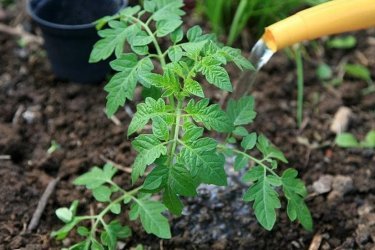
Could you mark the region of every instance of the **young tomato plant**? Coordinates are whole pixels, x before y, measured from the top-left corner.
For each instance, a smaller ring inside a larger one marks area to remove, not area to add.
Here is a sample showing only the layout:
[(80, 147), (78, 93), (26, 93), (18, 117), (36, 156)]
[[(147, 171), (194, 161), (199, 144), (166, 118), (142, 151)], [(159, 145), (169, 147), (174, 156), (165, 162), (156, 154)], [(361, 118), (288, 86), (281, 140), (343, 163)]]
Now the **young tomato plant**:
[[(85, 239), (70, 249), (115, 249), (117, 240), (131, 236), (131, 229), (116, 220), (109, 221), (109, 214), (121, 214), (125, 205), (129, 210), (128, 214), (131, 221), (139, 219), (145, 231), (165, 239), (171, 238), (170, 226), (164, 212), (168, 210), (175, 215), (180, 215), (183, 208), (182, 197), (197, 195), (197, 187), (202, 183), (223, 186), (227, 186), (227, 177), (224, 166), (226, 157), (235, 157), (234, 169), (238, 171), (248, 169), (243, 178), (250, 186), (244, 195), (244, 201), (253, 203), (254, 212), (259, 222), (265, 229), (270, 230), (275, 224), (277, 211), (281, 206), (279, 194), (282, 190), (287, 201), (287, 214), (292, 221), (297, 220), (308, 230), (312, 229), (311, 215), (304, 201), (306, 189), (302, 181), (297, 178), (297, 170), (287, 169), (280, 176), (277, 172), (278, 162), (288, 163), (284, 155), (269, 142), (264, 135), (258, 135), (254, 132), (249, 133), (244, 126), (252, 122), (256, 115), (254, 111), (254, 99), (247, 95), (238, 100), (230, 100), (225, 111), (217, 104), (213, 104), (207, 99), (199, 79), (203, 77), (211, 84), (225, 91), (232, 91), (232, 85), (228, 74), (224, 66), (231, 61), (241, 69), (251, 69), (251, 65), (237, 49), (220, 45), (213, 35), (203, 34), (201, 29), (197, 26), (190, 28), (185, 35), (182, 29), (182, 0), (156, 0), (144, 2), (144, 10), (138, 6), (127, 8), (114, 16), (104, 18), (97, 23), (99, 27), (109, 26), (98, 33), (103, 38), (94, 46), (90, 61), (95, 62), (110, 57), (114, 52), (117, 58), (110, 65), (117, 72), (104, 88), (108, 93), (106, 110), (110, 117), (128, 100), (132, 100), (138, 82), (146, 89), (158, 90), (159, 97), (147, 97), (144, 103), (137, 104), (137, 110), (128, 128), (128, 136), (138, 133), (131, 145), (138, 153), (133, 165), (131, 177), (135, 188), (131, 190), (124, 190), (112, 180), (117, 170), (108, 164), (101, 168), (96, 167), (76, 179), (74, 183), (90, 189), (95, 199), (104, 204), (97, 214), (82, 216), (76, 216), (77, 201), (69, 208), (61, 208), (56, 211), (57, 215), (67, 225), (52, 234), (59, 239), (65, 238), (74, 227)], [(204, 129), (215, 131), (224, 135), (227, 139), (221, 140), (204, 136)], [(168, 37), (172, 44), (163, 51), (160, 41), (165, 42)], [(259, 159), (249, 153), (256, 148), (263, 156)], [(153, 199), (152, 194), (161, 194), (162, 199)], [(235, 149), (236, 140), (240, 140), (241, 148)], [(124, 53), (124, 43), (132, 52)], [(152, 130), (146, 131), (145, 126), (152, 123)], [(161, 70), (155, 70), (155, 65), (161, 65)], [(149, 173), (145, 177), (145, 172), (149, 167)], [(91, 222), (90, 228), (86, 227)]]

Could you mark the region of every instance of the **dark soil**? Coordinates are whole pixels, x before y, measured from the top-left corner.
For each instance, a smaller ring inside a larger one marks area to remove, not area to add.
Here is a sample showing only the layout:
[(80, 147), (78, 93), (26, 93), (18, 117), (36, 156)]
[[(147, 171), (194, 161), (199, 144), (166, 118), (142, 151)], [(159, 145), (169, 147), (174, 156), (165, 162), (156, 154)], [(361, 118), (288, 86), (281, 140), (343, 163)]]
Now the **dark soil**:
[[(329, 127), (335, 113), (341, 105), (350, 107), (354, 114), (348, 130), (361, 139), (371, 129), (375, 129), (375, 94), (360, 95), (366, 84), (355, 79), (345, 79), (342, 85), (336, 88), (326, 87), (316, 78), (314, 61), (322, 60), (335, 67), (344, 57), (351, 62), (365, 62), (375, 77), (375, 59), (374, 30), (357, 33), (358, 45), (355, 49), (347, 51), (329, 50), (305, 63), (305, 100), (303, 129), (298, 129), (295, 119), (296, 101), (296, 86), (295, 65), (282, 53), (278, 53), (260, 74), (253, 92), (256, 100), (257, 119), (251, 127), (258, 132), (262, 132), (286, 154), (291, 166), (296, 167), (309, 188), (310, 194), (307, 201), (313, 215), (315, 225), (313, 233), (306, 232), (298, 224), (289, 222), (283, 208), (275, 228), (269, 233), (256, 222), (250, 204), (242, 203), (241, 198), (246, 186), (237, 181), (236, 175), (229, 170), (234, 181), (225, 189), (208, 186), (201, 187), (197, 198), (187, 199), (183, 217), (171, 218), (173, 239), (162, 241), (143, 232), (137, 224), (132, 224), (135, 229), (134, 235), (125, 245), (126, 250), (139, 243), (151, 249), (285, 249), (316, 249), (375, 249), (375, 151), (371, 149), (341, 149), (333, 145), (334, 135), (329, 132)], [(94, 165), (102, 165), (107, 158), (125, 167), (131, 167), (134, 155), (125, 134), (130, 118), (127, 112), (121, 110), (117, 116), (122, 125), (117, 125), (106, 117), (103, 111), (105, 100), (103, 85), (86, 86), (58, 81), (52, 74), (44, 51), (36, 45), (20, 47), (15, 38), (0, 33), (0, 156), (10, 155), (10, 160), (0, 159), (0, 249), (61, 249), (62, 245), (71, 243), (69, 239), (61, 243), (49, 238), (50, 232), (62, 226), (53, 213), (56, 208), (69, 205), (75, 199), (80, 201), (80, 213), (88, 213), (90, 205), (96, 208), (88, 192), (71, 184), (73, 179)], [(27, 226), (42, 194), (51, 179), (62, 176), (53, 196), (49, 200), (37, 230), (31, 233), (27, 231)], [(311, 185), (324, 175), (352, 180), (352, 185), (323, 194), (316, 194)], [(129, 187), (128, 174), (122, 172), (116, 181), (125, 187)], [(46, 154), (53, 139), (62, 147), (51, 155)], [(221, 93), (209, 91), (211, 95), (218, 100)], [(70, 239), (74, 241), (78, 237), (72, 234)], [(135, 102), (128, 105), (133, 111)], [(319, 245), (313, 248), (312, 243)], [(7, 24), (12, 20), (8, 17)]]

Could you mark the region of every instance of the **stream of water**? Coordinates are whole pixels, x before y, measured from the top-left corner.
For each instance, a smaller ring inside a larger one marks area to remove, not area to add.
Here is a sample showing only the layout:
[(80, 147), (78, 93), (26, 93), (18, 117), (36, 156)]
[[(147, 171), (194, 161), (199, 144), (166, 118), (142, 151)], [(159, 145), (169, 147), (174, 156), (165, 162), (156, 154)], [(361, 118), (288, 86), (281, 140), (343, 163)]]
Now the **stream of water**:
[(250, 55), (249, 60), (253, 65), (256, 71), (247, 71), (243, 72), (235, 89), (235, 93), (233, 93), (233, 97), (238, 98), (244, 95), (249, 94), (250, 89), (255, 82), (257, 77), (257, 75), (260, 70), (270, 59), (275, 52), (270, 49), (261, 38), (254, 46), (251, 51)]
[(250, 57), (249, 59), (255, 68), (256, 72), (258, 72), (270, 59), (274, 53), (266, 44), (263, 40), (264, 39), (260, 39), (254, 46), (251, 51)]

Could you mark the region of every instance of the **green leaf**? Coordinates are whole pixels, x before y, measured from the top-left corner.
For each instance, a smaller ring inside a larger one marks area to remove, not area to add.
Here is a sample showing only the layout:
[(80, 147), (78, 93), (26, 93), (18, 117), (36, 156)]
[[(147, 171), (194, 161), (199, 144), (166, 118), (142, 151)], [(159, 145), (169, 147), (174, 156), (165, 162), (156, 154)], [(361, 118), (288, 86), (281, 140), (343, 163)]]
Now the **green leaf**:
[(133, 165), (132, 178), (133, 184), (139, 177), (139, 176), (143, 175), (145, 170), (147, 166), (151, 164), (158, 158), (162, 155), (164, 155), (167, 153), (167, 149), (165, 145), (161, 142), (159, 140), (156, 136), (149, 134), (150, 135), (141, 135), (136, 138), (132, 143), (133, 146), (139, 153)]
[(239, 136), (243, 137), (249, 134), (246, 128), (245, 128), (241, 126), (237, 127), (236, 127), (233, 132), (233, 134)]
[(153, 42), (153, 38), (146, 33), (141, 33), (137, 35), (136, 36), (132, 37), (131, 41), (128, 42), (134, 47), (138, 47), (145, 46)]
[(157, 116), (152, 118), (153, 124), (152, 123), (152, 128), (153, 134), (161, 140), (167, 141), (169, 138), (169, 130), (167, 122), (159, 116)]
[(311, 214), (307, 206), (303, 200), (303, 199), (298, 196), (289, 196), (291, 197), (295, 197), (291, 199), (288, 199), (287, 212), (288, 216), (291, 221), (293, 221), (297, 218), (301, 223), (304, 228), (309, 231), (312, 231), (313, 227), (313, 222)]
[(257, 136), (255, 132), (249, 134), (244, 137), (241, 143), (241, 147), (245, 150), (250, 150), (254, 148), (256, 144), (257, 140)]
[(163, 118), (169, 117), (172, 115), (168, 113), (168, 108), (165, 103), (163, 99), (159, 98), (161, 99), (156, 100), (152, 98), (148, 97), (147, 97), (145, 101), (145, 103), (138, 104), (137, 107), (137, 111), (132, 120), (128, 128), (128, 136), (143, 128), (149, 121), (151, 118), (159, 116)]
[(360, 146), (358, 141), (357, 140), (353, 135), (354, 134), (348, 133), (341, 133), (336, 136), (335, 143), (339, 146), (345, 148), (355, 148)]
[(111, 205), (110, 209), (113, 214), (117, 214), (117, 215), (121, 213), (121, 205), (118, 203), (113, 203), (115, 204)]
[(214, 85), (221, 89), (229, 92), (233, 91), (232, 82), (231, 84), (229, 76), (226, 70), (222, 67), (218, 65), (205, 63), (202, 61), (203, 62), (199, 65), (201, 66), (200, 71), (206, 78), (209, 83)]
[(242, 155), (238, 155), (235, 160), (234, 164), (234, 168), (237, 172), (238, 171), (242, 169), (248, 165), (248, 158)]
[(132, 221), (136, 220), (138, 218), (139, 214), (139, 207), (138, 203), (132, 203), (129, 211), (129, 219)]
[(192, 27), (187, 31), (187, 37), (190, 42), (194, 42), (198, 39), (197, 38), (201, 36), (202, 34), (203, 33), (201, 28), (199, 28), (201, 27), (197, 25)]
[(216, 104), (208, 106), (208, 99), (203, 99), (196, 103), (193, 99), (187, 104), (185, 111), (189, 114), (193, 116), (191, 117), (197, 122), (202, 122), (206, 128), (210, 130), (211, 128), (219, 132), (231, 132), (233, 127), (229, 118), (225, 112), (220, 109), (219, 105)]
[(90, 233), (89, 229), (85, 227), (81, 226), (80, 225), (77, 229), (77, 233), (81, 236), (88, 236)]
[(268, 149), (269, 155), (268, 153), (268, 157), (279, 160), (280, 161), (284, 163), (288, 163), (288, 160), (287, 160), (282, 152), (276, 148), (272, 146), (271, 145)]
[(168, 35), (179, 27), (180, 27), (183, 22), (181, 21), (183, 20), (175, 19), (168, 19), (166, 20), (161, 20), (157, 22), (156, 33), (158, 37), (162, 37)]
[(124, 70), (114, 75), (104, 89), (108, 93), (107, 100), (106, 109), (108, 116), (112, 116), (118, 109), (120, 107), (124, 106), (126, 99), (131, 100), (133, 99), (135, 89), (138, 81), (139, 75), (144, 74), (151, 71), (154, 67), (151, 60), (147, 57), (140, 60), (135, 66), (131, 68), (126, 68), (131, 65), (126, 63), (129, 61), (129, 56), (127, 55), (120, 58), (112, 63), (117, 69), (124, 69)]
[(298, 174), (298, 173), (295, 169), (289, 168), (283, 172), (282, 179), (283, 187), (295, 193), (300, 195), (301, 197), (305, 197), (307, 194), (307, 192), (306, 188), (304, 184), (301, 180), (296, 178)]
[(115, 220), (113, 221), (111, 221), (106, 228), (107, 232), (110, 231), (112, 235), (119, 239), (124, 239), (130, 237), (132, 234), (131, 229), (127, 226), (122, 226), (119, 221)]
[[(147, 56), (145, 55), (149, 54), (149, 50), (148, 46), (136, 46), (132, 45), (131, 48), (133, 52), (137, 54), (142, 56)], [(148, 57), (144, 57), (146, 58)]]
[(76, 179), (72, 182), (76, 185), (84, 185), (89, 189), (94, 189), (102, 185), (107, 182), (110, 182), (117, 170), (110, 164), (106, 164), (103, 170), (97, 167), (92, 168), (90, 171), (82, 175)]
[(138, 61), (137, 55), (133, 53), (126, 53), (128, 54), (123, 54), (117, 59), (110, 62), (111, 68), (117, 71), (124, 71), (133, 69), (137, 64), (137, 59)]
[(104, 186), (100, 186), (92, 190), (94, 198), (98, 201), (101, 202), (111, 202), (110, 197), (112, 193), (111, 189), (109, 187), (102, 185)]
[(261, 178), (264, 174), (264, 168), (260, 166), (254, 166), (256, 167), (252, 167), (242, 178), (243, 181), (246, 182), (254, 182)]
[(248, 59), (243, 56), (240, 49), (230, 48), (232, 47), (225, 46), (218, 51), (219, 54), (223, 55), (226, 59), (228, 61), (233, 61), (239, 69), (243, 70), (244, 69), (249, 69), (253, 70), (255, 69)]
[(145, 82), (151, 85), (162, 89), (166, 92), (168, 93), (168, 95), (164, 94), (164, 96), (168, 96), (174, 94), (179, 93), (180, 89), (179, 79), (176, 76), (170, 69), (166, 68), (165, 67), (164, 75), (161, 75), (152, 73), (141, 76), (143, 82)]
[(99, 60), (104, 60), (110, 57), (112, 53), (116, 50), (118, 56), (122, 51), (125, 42), (127, 37), (132, 34), (135, 26), (133, 25), (129, 26), (124, 22), (113, 20), (108, 23), (110, 28), (99, 31), (98, 33), (101, 39), (95, 44), (90, 56), (89, 63), (95, 63), (101, 61)]
[(186, 53), (186, 56), (196, 61), (197, 59), (198, 61), (198, 57), (200, 54), (205, 45), (206, 45), (207, 41), (202, 41), (198, 42), (194, 42), (184, 43), (181, 45), (184, 51), (185, 49)]
[(298, 172), (294, 169), (288, 169), (283, 172), (281, 179), (283, 187), (283, 191), (288, 201), (287, 211), (288, 216), (291, 221), (298, 219), (306, 230), (311, 231), (313, 226), (311, 214), (306, 205), (304, 201), (304, 197), (306, 197), (307, 193), (306, 188), (304, 184), (301, 180), (297, 178)]
[(209, 138), (202, 138), (192, 141), (185, 141), (182, 149), (180, 154), (185, 164), (187, 164), (193, 176), (198, 175), (202, 182), (209, 184), (213, 184), (221, 186), (227, 185), (227, 181), (226, 174), (224, 168), (224, 163), (225, 161), (223, 155), (216, 153), (217, 142), (213, 139)]
[(100, 238), (103, 245), (108, 247), (108, 249), (115, 249), (116, 247), (117, 240), (115, 235), (114, 235), (112, 231), (106, 231), (108, 230), (101, 232)]
[(144, 248), (142, 244), (138, 244), (135, 248), (134, 250), (144, 250)]
[(163, 198), (163, 202), (169, 210), (172, 213), (176, 215), (181, 215), (183, 207), (183, 205), (181, 201), (178, 197), (177, 195), (171, 188), (167, 187), (164, 192)]
[[(88, 250), (90, 245), (90, 241), (89, 240), (85, 240), (85, 241), (80, 242), (76, 244), (75, 244), (68, 249), (70, 250)], [(64, 248), (62, 249), (64, 250)]]
[(180, 19), (178, 18), (186, 13), (180, 9), (180, 8), (184, 6), (183, 1), (181, 0), (154, 0), (157, 9), (152, 16), (153, 20), (158, 21), (168, 19)]
[(73, 214), (68, 208), (64, 207), (62, 208), (60, 208), (55, 211), (56, 216), (62, 221), (65, 223), (70, 223), (68, 222), (72, 221), (74, 215)]
[(57, 239), (57, 240), (61, 240), (66, 238), (69, 233), (81, 220), (76, 218), (74, 218), (74, 219), (63, 227), (58, 230), (59, 231), (54, 231), (51, 233), (51, 237), (53, 237)]
[(119, 221), (115, 220), (111, 221), (108, 225), (104, 224), (104, 230), (106, 230), (101, 233), (101, 241), (103, 245), (108, 246), (108, 249), (114, 249), (116, 248), (117, 240), (119, 239), (123, 239), (131, 236), (131, 232), (130, 228), (126, 226), (122, 226)]
[(151, 0), (146, 0), (148, 1), (144, 1), (144, 6), (143, 4), (144, 10), (145, 10), (150, 13), (153, 13), (156, 9), (156, 4), (155, 2)]
[(372, 131), (368, 132), (366, 136), (364, 141), (362, 143), (365, 147), (374, 148), (375, 148), (375, 130), (370, 130)]
[(169, 59), (173, 62), (180, 61), (181, 57), (182, 59), (183, 52), (180, 46), (174, 46), (169, 50), (168, 51), (168, 55)]
[(276, 209), (281, 207), (280, 201), (277, 193), (271, 183), (268, 176), (265, 175), (265, 171), (263, 168), (264, 174), (259, 177), (255, 183), (255, 184), (250, 187), (243, 197), (245, 201), (254, 201), (253, 207), (255, 212), (256, 217), (259, 222), (265, 229), (270, 230), (272, 229), (276, 221)]
[(183, 166), (179, 164), (176, 164), (172, 166), (174, 167), (170, 167), (168, 178), (168, 185), (175, 193), (186, 196), (193, 196), (197, 194), (196, 191), (197, 186), (194, 182), (193, 178), (188, 170)]
[(357, 43), (357, 41), (355, 37), (351, 35), (347, 36), (341, 37), (338, 37), (328, 40), (327, 44), (329, 48), (342, 49), (350, 49), (355, 47)]
[(104, 250), (104, 248), (97, 240), (92, 238), (91, 241), (91, 250)]
[(258, 142), (256, 146), (259, 151), (264, 155), (262, 156), (267, 156), (269, 152), (270, 143), (269, 142), (267, 138), (262, 134), (258, 136)]
[(189, 78), (185, 80), (184, 91), (202, 98), (204, 98), (204, 93), (202, 88), (200, 84), (196, 81), (192, 79)]
[(262, 153), (265, 158), (271, 158), (279, 160), (285, 163), (289, 163), (288, 162), (283, 153), (279, 150), (271, 145), (270, 144), (267, 138), (262, 134), (258, 136), (258, 142), (256, 145), (257, 149)]
[(138, 213), (140, 217), (142, 225), (147, 233), (151, 233), (161, 238), (166, 239), (170, 239), (171, 235), (170, 228), (168, 223), (168, 219), (161, 214), (168, 209), (161, 203), (156, 201), (144, 199), (137, 199), (137, 205)]
[(316, 73), (319, 79), (322, 80), (328, 80), (332, 78), (333, 74), (331, 67), (324, 63), (320, 63), (316, 71)]
[(182, 138), (183, 141), (187, 142), (191, 142), (195, 141), (199, 138), (202, 137), (204, 130), (203, 128), (193, 125), (190, 127), (184, 128), (185, 132)]
[(235, 126), (242, 125), (246, 125), (252, 122), (256, 116), (256, 112), (254, 110), (254, 98), (251, 96), (244, 96), (237, 100), (230, 99), (227, 106), (227, 112), (230, 119)]
[(176, 44), (182, 40), (184, 35), (182, 28), (183, 27), (179, 27), (170, 34), (171, 39), (174, 44)]
[(144, 182), (142, 190), (151, 191), (156, 190), (166, 184), (169, 172), (169, 170), (166, 166), (162, 165), (159, 165), (153, 169), (147, 176)]
[[(207, 152), (211, 152), (215, 150), (217, 146), (217, 141), (211, 138), (202, 138), (194, 141), (187, 142), (186, 141), (184, 145), (186, 150), (190, 150), (191, 151), (198, 155), (201, 153)], [(191, 155), (189, 155), (192, 157), (195, 157)]]
[(119, 16), (118, 15), (115, 15), (111, 16), (105, 16), (101, 18), (94, 23), (96, 23), (96, 27), (95, 25), (97, 31), (101, 30), (108, 22), (113, 20), (118, 19)]
[(371, 82), (371, 73), (369, 69), (359, 64), (346, 64), (344, 68), (346, 74), (352, 77), (356, 78), (369, 82)]
[(269, 183), (273, 186), (281, 186), (282, 184), (280, 177), (273, 175), (269, 175), (268, 177), (267, 175), (267, 179)]
[(109, 181), (110, 180), (111, 180), (116, 173), (117, 172), (117, 168), (115, 168), (112, 164), (108, 163), (106, 163), (103, 168), (103, 172), (105, 179)]
[(138, 5), (133, 6), (129, 7), (128, 7), (121, 10), (120, 13), (121, 16), (133, 16), (138, 13), (141, 9), (142, 8)]

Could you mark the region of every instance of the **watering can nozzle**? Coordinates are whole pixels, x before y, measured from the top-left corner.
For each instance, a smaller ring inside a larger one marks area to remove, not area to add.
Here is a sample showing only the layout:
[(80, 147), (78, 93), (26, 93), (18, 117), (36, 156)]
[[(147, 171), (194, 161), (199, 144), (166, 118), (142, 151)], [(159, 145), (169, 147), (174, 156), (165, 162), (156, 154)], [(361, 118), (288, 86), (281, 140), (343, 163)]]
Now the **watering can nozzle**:
[(375, 0), (335, 0), (301, 11), (296, 14), (274, 24), (266, 28), (262, 38), (269, 48), (274, 52), (299, 42), (306, 40), (312, 40), (327, 35), (337, 34), (352, 31), (363, 29), (375, 26)]

